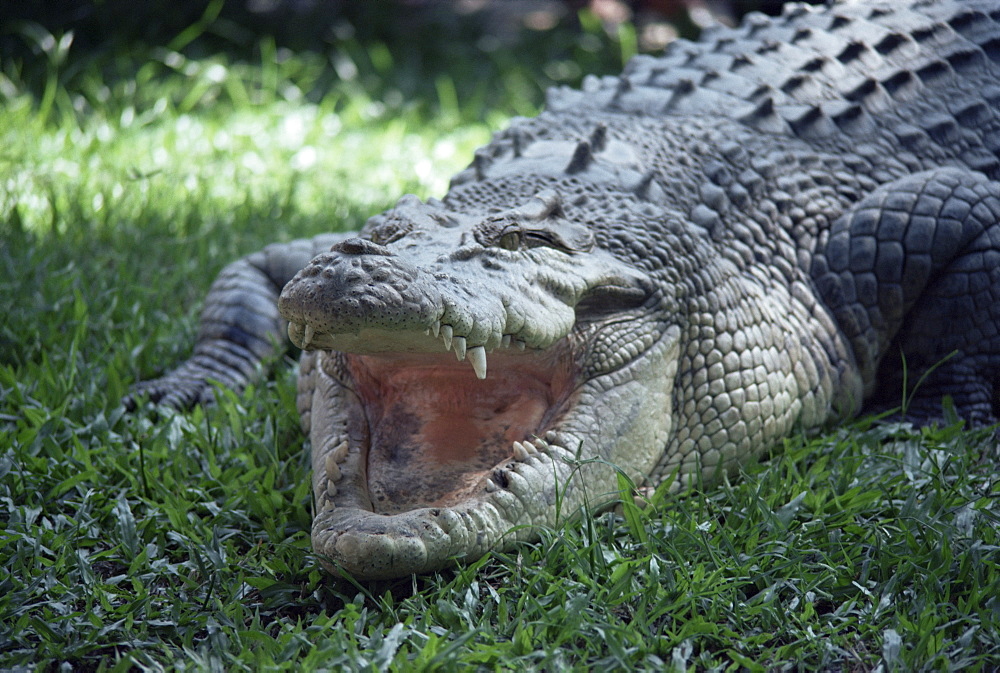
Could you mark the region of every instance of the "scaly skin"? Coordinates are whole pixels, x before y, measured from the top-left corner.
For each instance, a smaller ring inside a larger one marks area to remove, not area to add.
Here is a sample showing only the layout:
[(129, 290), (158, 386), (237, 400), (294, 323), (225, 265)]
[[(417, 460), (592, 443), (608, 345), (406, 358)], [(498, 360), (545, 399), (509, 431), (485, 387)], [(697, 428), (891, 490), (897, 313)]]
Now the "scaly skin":
[(582, 91), (553, 90), (545, 114), (516, 121), (481, 150), (440, 202), (406, 197), (359, 232), (270, 248), (226, 268), (205, 305), (206, 326), (192, 361), (138, 391), (177, 406), (207, 400), (205, 379), (222, 377), (240, 388), (284, 325), (273, 309), (275, 299), (293, 342), (304, 349), (297, 403), (312, 444), (316, 509), (312, 543), (332, 569), (361, 578), (395, 577), (477, 557), (619, 497), (617, 472), (652, 487), (673, 476), (675, 487), (733, 470), (796, 431), (813, 430), (862, 410), (898, 406), (905, 382), (925, 381), (907, 394), (909, 416), (920, 422), (936, 417), (944, 394), (971, 423), (996, 422), (1000, 329), (1000, 1), (841, 4), (827, 10), (796, 7), (774, 22), (753, 15), (740, 29), (716, 31), (697, 44), (678, 42), (661, 57), (637, 57), (620, 78), (588, 79)]

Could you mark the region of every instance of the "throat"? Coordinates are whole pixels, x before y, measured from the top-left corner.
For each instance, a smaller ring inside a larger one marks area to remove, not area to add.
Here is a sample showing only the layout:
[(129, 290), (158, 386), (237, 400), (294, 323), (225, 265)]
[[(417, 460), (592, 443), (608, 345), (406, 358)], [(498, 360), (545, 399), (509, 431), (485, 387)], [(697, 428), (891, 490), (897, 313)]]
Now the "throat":
[(368, 425), (370, 442), (366, 466), (369, 495), (375, 513), (392, 514), (423, 507), (451, 506), (468, 499), (483, 488), (484, 479), (493, 468), (512, 457), (512, 443), (540, 435), (552, 424), (569, 392), (568, 368), (554, 363), (540, 368), (537, 357), (519, 356), (491, 365), (488, 380), (478, 380), (471, 368), (449, 356), (395, 355), (391, 356), (351, 356), (351, 367)]

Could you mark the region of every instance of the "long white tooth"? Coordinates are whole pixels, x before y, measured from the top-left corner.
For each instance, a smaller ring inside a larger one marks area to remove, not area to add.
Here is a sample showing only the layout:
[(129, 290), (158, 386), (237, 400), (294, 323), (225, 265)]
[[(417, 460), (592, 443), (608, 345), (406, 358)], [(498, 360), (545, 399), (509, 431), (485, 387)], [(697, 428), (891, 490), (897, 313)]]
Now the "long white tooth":
[(335, 482), (340, 480), (342, 474), (335, 456), (332, 452), (326, 455), (325, 460), (325, 469), (328, 479)]
[(532, 446), (530, 452), (528, 448), (530, 446), (518, 441), (514, 441), (512, 444), (512, 450), (514, 459), (521, 462), (525, 461), (535, 452)]
[(512, 337), (509, 333), (502, 336), (501, 343), (501, 347), (506, 348), (510, 347)]
[(523, 340), (517, 340), (514, 342), (517, 348), (522, 351), (525, 350), (526, 344)]
[(312, 341), (315, 333), (314, 327), (308, 324), (304, 324), (304, 329), (302, 341), (302, 348), (307, 349)]
[(452, 325), (442, 325), (440, 331), (444, 344), (446, 350), (451, 350), (452, 346), (453, 330)]
[(466, 355), (466, 341), (465, 337), (454, 337), (453, 341), (453, 345), (457, 359), (460, 361), (464, 360)]
[(346, 459), (349, 449), (349, 445), (346, 440), (341, 442), (329, 452), (328, 456), (332, 456), (336, 462), (342, 462)]
[(438, 337), (441, 330), (441, 324), (439, 320), (434, 323), (431, 329), (432, 334), (436, 338)]
[(328, 480), (326, 488), (326, 495), (331, 498), (336, 497), (338, 490), (336, 484), (332, 481)]
[(487, 361), (485, 349), (482, 345), (472, 348), (467, 351), (467, 355), (469, 360), (472, 365), (476, 375), (481, 380), (486, 378), (487, 368)]
[(490, 493), (497, 491), (500, 487), (494, 482), (488, 478), (486, 480), (485, 487), (486, 491)]

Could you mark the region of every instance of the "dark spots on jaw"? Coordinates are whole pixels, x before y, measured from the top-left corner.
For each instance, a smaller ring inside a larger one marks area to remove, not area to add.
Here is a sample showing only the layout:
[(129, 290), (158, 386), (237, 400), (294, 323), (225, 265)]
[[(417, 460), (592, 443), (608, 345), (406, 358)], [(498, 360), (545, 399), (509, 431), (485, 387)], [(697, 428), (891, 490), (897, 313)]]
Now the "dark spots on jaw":
[(415, 447), (409, 444), (403, 442), (389, 446), (383, 455), (387, 463), (401, 467), (405, 467), (415, 453)]
[(492, 474), (492, 480), (500, 487), (506, 489), (509, 487), (510, 481), (506, 470), (500, 469), (496, 469)]
[[(413, 439), (416, 434), (420, 429), (422, 423), (420, 418), (414, 414), (402, 409), (394, 408), (392, 413), (387, 415), (387, 422), (379, 423), (374, 429), (372, 439), (373, 453), (377, 455), (377, 459), (385, 464), (403, 467), (417, 454)], [(370, 459), (376, 458), (373, 454)]]
[[(405, 404), (392, 404), (374, 427), (367, 468), (369, 495), (376, 511), (384, 514), (401, 512), (422, 506), (451, 506), (475, 492), (484, 477), (496, 475), (495, 482), (505, 489), (510, 480), (505, 469), (496, 467), (499, 462), (509, 457), (512, 428), (508, 422), (493, 428), (485, 435), (474, 427), (475, 418), (461, 422), (449, 417), (439, 421), (457, 432), (428, 431), (430, 426), (419, 414), (412, 413)], [(522, 438), (527, 434), (519, 430), (516, 437)]]

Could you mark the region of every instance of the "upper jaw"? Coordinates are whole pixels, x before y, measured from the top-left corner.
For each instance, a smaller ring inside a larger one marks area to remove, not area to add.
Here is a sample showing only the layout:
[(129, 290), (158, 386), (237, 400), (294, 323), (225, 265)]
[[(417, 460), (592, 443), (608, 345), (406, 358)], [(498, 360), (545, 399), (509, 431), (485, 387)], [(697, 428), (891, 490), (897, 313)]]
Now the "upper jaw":
[(321, 349), (363, 354), (388, 353), (439, 353), (452, 350), (460, 361), (468, 359), (481, 379), (486, 375), (486, 354), (498, 350), (545, 349), (570, 332), (576, 319), (572, 303), (533, 286), (530, 279), (520, 278), (509, 288), (491, 276), (460, 279), (442, 272), (419, 269), (396, 255), (349, 255), (336, 249), (317, 257), (284, 288), (279, 298), (279, 311), (289, 322), (289, 338), (303, 350)]
[(515, 354), (537, 349), (528, 347), (526, 341), (518, 334), (505, 334), (476, 343), (470, 337), (456, 334), (454, 327), (438, 320), (423, 331), (400, 331), (365, 328), (356, 333), (338, 334), (317, 330), (311, 323), (290, 322), (288, 326), (289, 339), (302, 350), (325, 350), (367, 355), (384, 354), (437, 354), (453, 352), (458, 362), (468, 362), (478, 379), (487, 378), (488, 364), (487, 355), (497, 351), (504, 354)]
[(581, 310), (603, 312), (638, 307), (653, 293), (651, 279), (599, 249), (575, 255), (547, 248), (512, 252), (467, 244), (449, 252), (445, 241), (406, 243), (407, 238), (386, 247), (361, 238), (345, 240), (314, 259), (283, 288), (278, 301), (279, 313), (289, 321), (289, 336), (300, 348), (336, 350), (357, 353), (454, 351), (459, 360), (469, 358), (478, 373), (485, 374), (484, 355), (498, 349), (546, 349), (572, 332)]
[(488, 355), (496, 351), (506, 353), (545, 350), (570, 333), (576, 320), (572, 304), (528, 284), (512, 289), (490, 278), (461, 281), (453, 277), (417, 269), (397, 256), (373, 255), (354, 257), (336, 251), (317, 257), (284, 288), (279, 299), (279, 311), (289, 321), (288, 334), (293, 343), (304, 350), (329, 350), (355, 354), (414, 353), (440, 354), (451, 350), (459, 361), (468, 361), (478, 378), (487, 378)]

